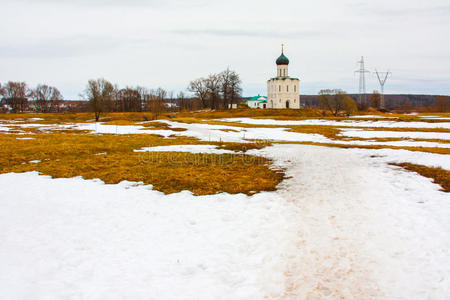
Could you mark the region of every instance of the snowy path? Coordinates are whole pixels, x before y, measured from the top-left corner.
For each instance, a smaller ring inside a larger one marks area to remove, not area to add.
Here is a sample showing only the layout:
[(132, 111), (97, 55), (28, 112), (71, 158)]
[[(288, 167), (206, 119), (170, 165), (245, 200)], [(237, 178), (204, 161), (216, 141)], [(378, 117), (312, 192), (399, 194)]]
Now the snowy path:
[(263, 150), (267, 156), (271, 156), (281, 165), (289, 166), (288, 175), (294, 178), (283, 182), (280, 193), (283, 198), (296, 204), (300, 222), (296, 258), (291, 260), (289, 284), (291, 299), (323, 299), (328, 296), (332, 299), (426, 299), (445, 299), (450, 293), (450, 250), (450, 198), (447, 194), (437, 191), (438, 187), (425, 178), (387, 166), (385, 157), (371, 158), (371, 151), (351, 150), (304, 146), (276, 146)]
[(450, 293), (450, 225), (449, 221), (450, 199), (426, 178), (386, 165), (386, 157), (370, 157), (377, 151), (369, 151), (296, 145), (278, 145), (253, 152), (273, 158), (276, 165), (285, 167), (290, 178), (283, 181), (277, 192), (263, 193), (252, 196), (224, 194), (196, 197), (187, 192), (167, 196), (143, 186), (133, 186), (129, 183), (105, 185), (98, 181), (75, 179), (53, 179), (33, 173), (0, 175), (0, 290), (6, 299), (47, 299), (52, 298), (101, 299), (315, 299), (445, 299)]

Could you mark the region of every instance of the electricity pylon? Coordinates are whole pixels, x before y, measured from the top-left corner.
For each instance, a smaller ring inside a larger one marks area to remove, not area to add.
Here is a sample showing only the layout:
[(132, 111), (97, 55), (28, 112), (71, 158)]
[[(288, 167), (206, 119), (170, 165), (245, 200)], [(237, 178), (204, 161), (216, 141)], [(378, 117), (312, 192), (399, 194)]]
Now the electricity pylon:
[(357, 62), (360, 64), (360, 69), (354, 72), (360, 74), (359, 83), (359, 104), (361, 105), (366, 103), (366, 86), (365, 75), (366, 73), (370, 73), (369, 71), (365, 69), (364, 57), (362, 56), (360, 61)]
[(376, 69), (376, 73), (379, 83), (380, 83), (381, 95), (380, 104), (380, 108), (385, 108), (384, 93), (384, 86), (386, 82), (388, 77), (392, 74), (390, 71), (384, 72), (378, 72)]

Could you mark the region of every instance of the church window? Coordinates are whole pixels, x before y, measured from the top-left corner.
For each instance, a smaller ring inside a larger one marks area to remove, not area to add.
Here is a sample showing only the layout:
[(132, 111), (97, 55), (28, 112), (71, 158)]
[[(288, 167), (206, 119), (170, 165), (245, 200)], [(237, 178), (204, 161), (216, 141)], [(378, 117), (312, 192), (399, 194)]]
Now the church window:
[(279, 85), (279, 92), (281, 92), (281, 85)]
[(286, 91), (289, 92), (289, 86), (287, 84), (286, 88), (287, 87)]

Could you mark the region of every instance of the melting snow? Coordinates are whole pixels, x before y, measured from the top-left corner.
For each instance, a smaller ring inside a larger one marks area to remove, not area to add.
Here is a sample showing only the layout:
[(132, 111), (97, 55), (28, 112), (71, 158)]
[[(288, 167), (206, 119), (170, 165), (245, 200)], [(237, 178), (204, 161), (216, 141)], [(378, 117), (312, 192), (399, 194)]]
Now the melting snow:
[(0, 244), (0, 289), (3, 297), (10, 299), (28, 298), (191, 299), (307, 299), (315, 298), (396, 299), (445, 299), (450, 292), (450, 218), (450, 198), (427, 178), (387, 165), (386, 161), (411, 155), (448, 164), (444, 155), (384, 149), (377, 150), (344, 149), (299, 145), (277, 145), (259, 150), (249, 150), (250, 154), (263, 155), (272, 159), (277, 167), (285, 168), (289, 178), (282, 182), (277, 192), (264, 192), (253, 196), (224, 194), (196, 197), (189, 192), (166, 195), (139, 184), (126, 182), (116, 185), (105, 185), (100, 180), (66, 179), (51, 179), (36, 172), (0, 175)]
[(444, 132), (435, 132), (403, 131), (405, 132), (399, 131), (376, 131), (356, 129), (344, 129), (341, 131), (341, 135), (352, 137), (369, 138), (402, 138), (425, 139), (441, 139), (450, 141), (450, 133)]
[(428, 123), (430, 122), (414, 122), (380, 121), (364, 121), (348, 120), (338, 121), (318, 119), (298, 120), (293, 120), (285, 121), (281, 120), (265, 119), (237, 118), (227, 118), (225, 119), (221, 119), (221, 121), (234, 122), (239, 122), (247, 124), (264, 125), (281, 125), (279, 126), (288, 125), (322, 125), (339, 126), (366, 127), (376, 127), (399, 128), (450, 128), (450, 122)]
[(168, 146), (161, 146), (149, 147), (145, 147), (139, 150), (133, 150), (136, 152), (180, 152), (201, 153), (206, 153), (223, 154), (227, 153), (236, 154), (236, 152), (228, 150), (223, 149), (219, 149), (214, 145), (172, 145)]

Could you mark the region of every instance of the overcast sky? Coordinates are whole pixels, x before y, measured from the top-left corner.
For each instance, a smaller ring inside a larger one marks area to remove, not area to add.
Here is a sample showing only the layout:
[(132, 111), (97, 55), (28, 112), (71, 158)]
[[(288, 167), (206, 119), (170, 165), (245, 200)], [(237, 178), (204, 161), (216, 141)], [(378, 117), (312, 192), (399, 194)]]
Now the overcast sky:
[[(301, 79), (301, 94), (315, 94), (323, 88), (341, 88), (349, 92), (358, 92), (357, 62), (362, 55), (366, 58), (366, 69), (384, 71), (389, 69), (392, 74), (385, 87), (386, 93), (407, 93), (450, 94), (450, 0), (407, 0), (350, 1), (346, 0), (285, 1), (263, 0), (254, 1), (236, 0), (52, 0), (0, 0), (0, 82), (24, 80), (32, 86), (45, 82), (59, 88), (66, 99), (77, 99), (89, 79), (103, 77), (119, 86), (138, 85), (154, 88), (162, 87), (175, 92), (185, 91), (190, 80), (231, 67), (241, 75), (245, 96), (266, 95), (266, 80), (276, 74), (275, 60), (280, 55), (280, 43), (286, 44), (285, 53), (290, 60), (290, 75)], [(379, 88), (374, 74), (369, 74), (367, 80), (368, 93)]]

